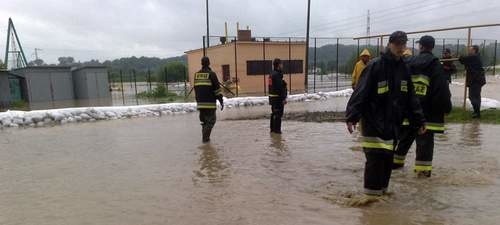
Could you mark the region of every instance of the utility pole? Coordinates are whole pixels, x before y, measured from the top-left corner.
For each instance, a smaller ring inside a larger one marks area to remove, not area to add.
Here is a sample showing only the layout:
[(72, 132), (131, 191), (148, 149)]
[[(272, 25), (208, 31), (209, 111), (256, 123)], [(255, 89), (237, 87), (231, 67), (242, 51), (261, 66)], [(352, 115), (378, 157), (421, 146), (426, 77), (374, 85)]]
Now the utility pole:
[(208, 0), (206, 0), (206, 30), (207, 28), (206, 35), (207, 39), (206, 40), (207, 44), (207, 48), (211, 47), (210, 46), (210, 42), (209, 29), (209, 9)]
[(37, 60), (39, 59), (38, 56), (38, 51), (42, 51), (42, 49), (36, 48), (34, 50), (35, 60), (39, 61)]
[[(370, 36), (370, 10), (368, 10), (367, 15), (367, 23), (366, 36)], [(366, 42), (366, 46), (367, 44), (369, 47), (370, 43), (370, 38), (368, 38)]]
[(307, 94), (308, 90), (308, 74), (309, 64), (308, 66), (309, 60), (309, 42), (310, 24), (310, 0), (308, 0), (307, 11), (307, 20), (306, 37), (305, 62), (305, 78), (304, 83), (305, 91)]

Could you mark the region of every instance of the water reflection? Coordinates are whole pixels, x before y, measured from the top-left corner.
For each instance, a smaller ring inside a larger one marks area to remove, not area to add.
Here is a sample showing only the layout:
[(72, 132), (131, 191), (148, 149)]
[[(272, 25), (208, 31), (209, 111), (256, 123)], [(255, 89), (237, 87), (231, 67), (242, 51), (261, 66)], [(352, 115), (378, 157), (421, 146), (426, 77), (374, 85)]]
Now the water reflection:
[(283, 138), (281, 134), (270, 133), (271, 142), (270, 146), (277, 154), (278, 155), (284, 155), (282, 154), (288, 152), (288, 149), (284, 139)]
[(479, 121), (474, 121), (471, 123), (465, 123), (461, 125), (461, 135), (459, 136), (463, 137), (461, 140), (462, 144), (466, 146), (477, 147), (478, 147), (482, 144), (482, 140), (481, 139), (482, 135), (480, 127), (481, 125)]
[(200, 168), (199, 171), (195, 171), (197, 177), (202, 178), (206, 178), (208, 183), (213, 183), (211, 184), (219, 183), (223, 182), (228, 175), (227, 171), (228, 167), (221, 159), (218, 152), (217, 148), (212, 144), (208, 143), (209, 144), (204, 144), (198, 147), (201, 151), (200, 156), (198, 162)]

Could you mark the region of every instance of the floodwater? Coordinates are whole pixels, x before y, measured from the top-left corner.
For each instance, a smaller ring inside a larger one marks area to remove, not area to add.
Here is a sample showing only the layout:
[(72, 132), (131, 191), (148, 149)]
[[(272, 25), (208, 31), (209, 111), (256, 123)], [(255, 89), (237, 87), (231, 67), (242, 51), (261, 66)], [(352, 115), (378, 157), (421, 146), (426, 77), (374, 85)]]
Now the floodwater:
[(414, 154), (412, 149), (406, 170), (394, 172), (390, 188), (392, 195), (385, 197), (384, 201), (361, 207), (351, 207), (346, 204), (352, 195), (358, 195), (362, 189), (364, 155), (357, 148), (356, 135), (347, 134), (343, 123), (308, 123), (297, 121), (284, 121), (284, 134), (280, 136), (268, 134), (268, 120), (236, 120), (246, 109), (218, 113), (220, 118), (213, 133), (212, 144), (202, 144), (200, 127), (195, 114), (68, 125), (31, 129), (6, 129), (0, 131), (0, 224), (74, 225), (95, 224), (117, 225), (174, 224), (340, 224), (344, 225), (411, 224), (451, 225), (480, 224), (498, 224), (500, 200), (500, 172), (498, 162), (500, 158), (500, 126), (480, 124), (450, 124), (448, 134), (437, 137), (433, 177), (429, 179), (417, 179), (411, 170)]

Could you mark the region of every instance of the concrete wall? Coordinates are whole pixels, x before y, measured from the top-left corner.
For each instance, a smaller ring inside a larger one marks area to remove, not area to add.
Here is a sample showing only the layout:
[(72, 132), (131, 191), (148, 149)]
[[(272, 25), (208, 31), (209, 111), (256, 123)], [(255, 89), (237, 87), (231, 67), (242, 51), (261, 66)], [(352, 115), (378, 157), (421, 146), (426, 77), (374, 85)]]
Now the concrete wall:
[[(247, 76), (247, 60), (263, 60), (263, 42), (237, 42), (237, 69), (240, 89), (239, 94), (264, 94), (264, 89), (267, 85), (263, 75), (252, 76), (254, 75)], [(236, 75), (235, 64), (234, 42), (229, 44), (215, 46), (207, 49), (207, 56), (210, 58), (212, 70), (217, 73), (219, 79), (222, 83), (222, 65), (230, 65), (231, 80)], [(266, 60), (271, 60), (275, 58), (280, 58), (287, 61), (289, 57), (289, 47), (288, 42), (266, 42), (265, 46), (266, 56)], [(199, 49), (187, 52), (189, 79), (192, 85), (194, 73), (201, 69), (201, 64), (200, 60), (203, 55), (203, 50)], [(291, 60), (303, 60), (303, 71), (305, 71), (305, 51), (306, 47), (304, 42), (292, 42), (290, 46), (291, 52)], [(294, 93), (304, 92), (304, 81), (305, 73), (291, 75), (291, 81), (287, 73), (284, 80), (291, 86)]]
[(84, 67), (73, 71), (73, 80), (75, 95), (76, 99), (87, 99), (110, 98), (111, 96), (109, 89), (109, 83), (108, 78), (107, 71), (106, 67)]
[(6, 108), (9, 106), (10, 98), (10, 89), (9, 85), (8, 72), (6, 71), (0, 71), (0, 108)]

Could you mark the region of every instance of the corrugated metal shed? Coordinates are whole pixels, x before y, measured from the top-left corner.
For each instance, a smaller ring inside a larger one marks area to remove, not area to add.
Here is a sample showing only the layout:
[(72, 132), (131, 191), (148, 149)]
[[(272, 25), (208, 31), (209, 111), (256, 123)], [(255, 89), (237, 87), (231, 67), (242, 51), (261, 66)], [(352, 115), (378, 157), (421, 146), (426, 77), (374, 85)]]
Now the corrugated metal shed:
[(27, 100), (30, 102), (49, 102), (67, 100), (71, 100), (75, 98), (73, 84), (73, 79), (71, 69), (70, 67), (47, 67), (28, 67), (11, 71), (12, 73), (25, 78), (27, 89)]
[(99, 66), (88, 66), (73, 70), (73, 80), (75, 95), (76, 99), (89, 99), (110, 98), (111, 96), (109, 84), (108, 79), (107, 68)]
[(9, 81), (8, 77), (9, 75), (8, 71), (0, 70), (0, 108), (6, 108), (9, 106), (10, 100), (10, 92)]

